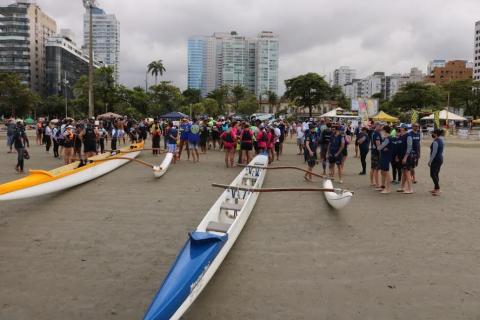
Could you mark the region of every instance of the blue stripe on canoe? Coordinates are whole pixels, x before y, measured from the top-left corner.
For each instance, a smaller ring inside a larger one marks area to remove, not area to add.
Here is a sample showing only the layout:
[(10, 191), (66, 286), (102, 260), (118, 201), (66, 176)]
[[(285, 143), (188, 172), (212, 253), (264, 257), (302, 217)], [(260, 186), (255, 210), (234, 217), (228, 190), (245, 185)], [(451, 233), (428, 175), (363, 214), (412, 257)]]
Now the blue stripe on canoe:
[(143, 320), (162, 320), (169, 319), (177, 310), (191, 293), (192, 288), (208, 267), (217, 255), (228, 239), (228, 234), (218, 235), (207, 232), (191, 232), (189, 237), (157, 293)]

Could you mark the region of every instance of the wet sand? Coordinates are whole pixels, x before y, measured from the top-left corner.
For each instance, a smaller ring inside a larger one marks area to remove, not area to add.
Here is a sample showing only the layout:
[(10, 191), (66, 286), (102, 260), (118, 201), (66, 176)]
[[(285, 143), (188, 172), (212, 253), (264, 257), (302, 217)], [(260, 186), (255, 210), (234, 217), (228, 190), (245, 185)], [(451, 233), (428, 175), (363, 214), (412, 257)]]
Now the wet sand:
[[(360, 161), (351, 157), (347, 161), (344, 187), (356, 190), (356, 196), (352, 204), (341, 212), (330, 210), (321, 194), (311, 193), (262, 194), (243, 232), (216, 275), (186, 315), (184, 319), (477, 319), (480, 315), (480, 218), (475, 191), (480, 182), (480, 146), (467, 147), (447, 146), (445, 164), (441, 173), (443, 196), (434, 199), (428, 192), (432, 187), (424, 153), (418, 175), (415, 195), (392, 194), (383, 196), (368, 188), (368, 178), (358, 176)], [(161, 180), (153, 180), (151, 171), (132, 163), (94, 181), (58, 194), (20, 201), (0, 203), (0, 319), (141, 319), (186, 238), (187, 232), (195, 228), (222, 191), (209, 187), (212, 182), (229, 183), (241, 169), (224, 169), (223, 152), (209, 152), (198, 165), (185, 161), (172, 167)], [(267, 176), (265, 187), (319, 185), (305, 182), (300, 173), (272, 171)], [(19, 177), (14, 171), (15, 155), (6, 155), (5, 140), (0, 139), (0, 183)], [(26, 168), (49, 169), (62, 164), (34, 145)], [(291, 143), (278, 165), (304, 165)], [(160, 163), (164, 156), (155, 159), (147, 152), (138, 158), (146, 161)]]

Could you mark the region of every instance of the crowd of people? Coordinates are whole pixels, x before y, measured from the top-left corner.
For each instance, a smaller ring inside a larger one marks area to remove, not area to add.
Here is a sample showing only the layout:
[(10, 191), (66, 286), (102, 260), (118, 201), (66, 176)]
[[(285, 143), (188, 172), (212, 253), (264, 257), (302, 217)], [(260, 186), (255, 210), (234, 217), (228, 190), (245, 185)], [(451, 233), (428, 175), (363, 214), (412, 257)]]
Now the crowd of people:
[[(332, 122), (328, 119), (322, 119), (318, 122), (314, 122), (312, 118), (310, 122), (293, 123), (292, 128), (296, 133), (297, 143), (299, 150), (299, 155), (303, 155), (310, 173), (318, 163), (322, 162), (323, 174), (327, 176), (327, 165), (329, 170), (328, 175), (333, 178), (337, 171), (339, 183), (343, 183), (343, 169), (348, 156), (348, 145), (355, 144), (355, 158), (359, 157), (361, 165), (360, 175), (367, 175), (367, 157), (369, 152), (371, 161), (370, 176), (370, 186), (382, 194), (388, 194), (392, 192), (392, 185), (399, 185), (397, 192), (405, 194), (414, 194), (413, 185), (417, 183), (415, 171), (421, 157), (421, 141), (422, 137), (418, 123), (411, 125), (403, 124), (395, 126), (377, 122), (353, 127), (351, 121), (345, 124)], [(441, 192), (439, 182), (439, 174), (443, 161), (443, 154), (444, 146), (442, 129), (435, 129), (432, 134), (432, 142), (428, 164), (434, 187), (431, 191), (432, 196), (439, 196)], [(311, 180), (313, 176), (309, 173), (305, 173), (305, 180)]]
[[(36, 126), (36, 142), (49, 152), (53, 143), (53, 157), (63, 159), (65, 164), (105, 152), (109, 139), (111, 151), (117, 150), (121, 144), (140, 142), (151, 138), (153, 155), (158, 156), (162, 149), (161, 144), (163, 138), (163, 149), (174, 154), (174, 162), (181, 160), (183, 155), (195, 162), (200, 162), (200, 154), (205, 154), (209, 150), (223, 150), (225, 154), (225, 166), (229, 168), (249, 163), (255, 154), (267, 153), (270, 163), (280, 159), (286, 137), (295, 135), (298, 148), (298, 155), (302, 155), (309, 172), (305, 174), (305, 179), (311, 181), (314, 167), (320, 163), (324, 176), (338, 177), (338, 182), (342, 184), (344, 167), (349, 155), (349, 146), (355, 146), (355, 158), (360, 158), (361, 168), (360, 175), (367, 175), (367, 157), (370, 152), (370, 185), (382, 194), (392, 193), (392, 185), (400, 185), (396, 191), (405, 194), (410, 194), (414, 192), (413, 186), (416, 182), (415, 170), (421, 157), (421, 132), (418, 124), (394, 126), (383, 123), (371, 123), (353, 126), (351, 122), (340, 123), (325, 119), (289, 123), (283, 120), (273, 121), (236, 121), (230, 118), (220, 117), (216, 119), (209, 117), (198, 119), (183, 119), (176, 121), (145, 120), (135, 121), (126, 117), (95, 120), (94, 118), (78, 121), (69, 118), (55, 121), (39, 121)], [(24, 159), (29, 157), (28, 152), (29, 142), (23, 122), (7, 121), (7, 145), (11, 154), (14, 149), (18, 155), (16, 170), (21, 173), (24, 168)], [(432, 134), (433, 140), (429, 159), (430, 175), (434, 183), (434, 189), (430, 192), (435, 196), (440, 195), (439, 174), (443, 161), (444, 144), (442, 130), (435, 130)]]

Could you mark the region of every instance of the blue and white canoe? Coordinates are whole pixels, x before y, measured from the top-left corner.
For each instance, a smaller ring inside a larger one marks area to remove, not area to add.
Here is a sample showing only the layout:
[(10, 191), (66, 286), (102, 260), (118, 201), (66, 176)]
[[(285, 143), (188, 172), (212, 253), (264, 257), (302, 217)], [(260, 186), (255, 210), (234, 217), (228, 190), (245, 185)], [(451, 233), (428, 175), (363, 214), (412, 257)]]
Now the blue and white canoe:
[(153, 300), (143, 319), (148, 320), (179, 319), (191, 305), (203, 290), (215, 273), (232, 247), (247, 221), (255, 205), (259, 194), (254, 192), (235, 189), (239, 188), (247, 188), (258, 189), (262, 187), (267, 170), (259, 168), (268, 166), (268, 156), (260, 155), (255, 157), (249, 165), (257, 168), (245, 167), (231, 184), (231, 188), (226, 189), (212, 207), (194, 232), (189, 233), (189, 237)]

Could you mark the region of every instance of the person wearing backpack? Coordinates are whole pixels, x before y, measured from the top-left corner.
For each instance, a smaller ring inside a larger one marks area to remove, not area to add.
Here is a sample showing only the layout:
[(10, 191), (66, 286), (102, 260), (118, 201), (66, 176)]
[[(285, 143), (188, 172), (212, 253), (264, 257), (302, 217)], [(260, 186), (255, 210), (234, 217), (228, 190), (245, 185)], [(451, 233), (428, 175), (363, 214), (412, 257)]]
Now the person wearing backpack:
[(226, 166), (227, 168), (231, 167), (233, 168), (234, 167), (235, 145), (237, 138), (235, 135), (234, 131), (232, 131), (232, 128), (230, 124), (226, 132), (225, 130), (220, 137), (223, 142), (223, 147), (225, 151), (225, 160)]
[(256, 137), (258, 149), (258, 153), (260, 154), (267, 151), (267, 143), (268, 139), (267, 137), (267, 133), (263, 124), (260, 124), (259, 126), (259, 130)]
[(251, 160), (251, 156), (250, 154), (253, 149), (253, 137), (254, 135), (248, 123), (244, 123), (242, 130), (240, 133), (240, 144), (242, 163), (244, 164), (248, 164)]
[(199, 162), (199, 154), (198, 150), (200, 141), (200, 127), (199, 123), (197, 119), (194, 119), (190, 129), (190, 133), (188, 138), (189, 148), (191, 151), (193, 162)]

